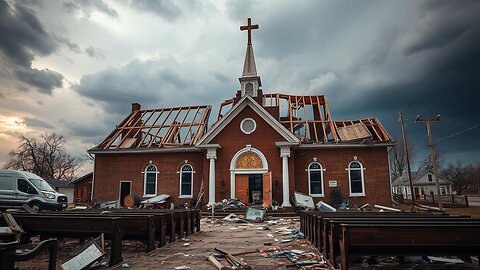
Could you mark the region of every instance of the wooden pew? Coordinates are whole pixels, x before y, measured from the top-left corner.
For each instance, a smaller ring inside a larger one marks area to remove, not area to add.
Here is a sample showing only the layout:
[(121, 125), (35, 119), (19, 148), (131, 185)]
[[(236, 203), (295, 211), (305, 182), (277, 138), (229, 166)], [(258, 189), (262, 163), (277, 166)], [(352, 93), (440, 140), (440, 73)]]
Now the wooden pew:
[(111, 239), (111, 245), (109, 265), (111, 266), (119, 263), (123, 261), (122, 252), (122, 246), (123, 232), (121, 228), (121, 224), (122, 218), (118, 217), (97, 217), (67, 216), (54, 216), (35, 214), (36, 215), (20, 213), (14, 213), (14, 218), (29, 236), (38, 235), (45, 237), (55, 237), (76, 238), (85, 239), (91, 237), (96, 237), (103, 233), (107, 239)]
[[(106, 211), (101, 212), (95, 211), (74, 211), (52, 212), (43, 211), (42, 214), (62, 216), (74, 216), (97, 217), (125, 217), (127, 221), (138, 217), (138, 222), (147, 219), (153, 219), (154, 226), (149, 225), (146, 227), (141, 225), (129, 224), (125, 224), (125, 226), (129, 226), (129, 229), (125, 228), (124, 231), (125, 234), (124, 239), (142, 240), (147, 246), (147, 252), (153, 250), (154, 241), (158, 241), (158, 247), (164, 246), (166, 243), (167, 218), (168, 214), (151, 212), (151, 213), (116, 212)], [(153, 229), (154, 239), (151, 239), (151, 231)], [(140, 228), (146, 228), (146, 231), (139, 229)], [(149, 236), (146, 238), (142, 239), (142, 236)], [(138, 238), (134, 238), (137, 234)]]
[(397, 217), (365, 218), (324, 218), (323, 237), (324, 241), (322, 246), (323, 254), (329, 259), (332, 264), (335, 264), (335, 260), (340, 251), (339, 241), (341, 232), (340, 228), (341, 224), (428, 224), (450, 224), (453, 222), (476, 222), (480, 224), (480, 219), (472, 219), (468, 217), (453, 217), (448, 217)]
[(15, 262), (24, 261), (30, 260), (35, 257), (43, 251), (48, 250), (49, 254), (48, 266), (48, 270), (56, 270), (57, 248), (57, 239), (48, 239), (50, 240), (45, 240), (39, 243), (31, 250), (27, 252), (20, 254), (16, 254), (16, 251), (20, 244), (18, 241), (6, 243), (0, 243), (0, 269), (5, 270), (15, 270)]
[(427, 255), (446, 256), (454, 255), (457, 256), (479, 256), (480, 252), (480, 224), (468, 224), (468, 222), (453, 222), (450, 224), (341, 224), (342, 233), (340, 241), (341, 269), (349, 269), (349, 259), (353, 256), (371, 255), (386, 256), (390, 255), (401, 256), (423, 256)]
[(352, 211), (330, 212), (313, 211), (308, 213), (305, 219), (306, 232), (307, 230), (309, 234), (307, 238), (322, 252), (324, 252), (322, 248), (323, 246), (323, 235), (322, 231), (324, 218), (347, 217), (362, 217), (366, 218), (383, 217), (410, 217), (408, 216), (417, 217), (430, 217), (434, 215), (430, 214), (421, 214), (413, 212), (366, 212)]

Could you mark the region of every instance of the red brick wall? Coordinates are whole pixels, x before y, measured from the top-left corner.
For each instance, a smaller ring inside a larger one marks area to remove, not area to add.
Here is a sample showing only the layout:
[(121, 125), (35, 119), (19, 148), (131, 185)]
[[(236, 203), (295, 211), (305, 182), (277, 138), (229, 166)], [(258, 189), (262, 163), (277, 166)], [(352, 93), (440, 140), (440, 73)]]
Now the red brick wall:
[[(210, 143), (215, 144), (220, 144), (221, 148), (217, 150), (216, 171), (216, 179), (220, 182), (224, 181), (225, 185), (217, 184), (216, 189), (216, 201), (226, 198), (230, 198), (230, 164), (233, 157), (238, 151), (244, 148), (248, 144), (262, 152), (265, 156), (268, 162), (269, 169), (272, 173), (272, 195), (273, 199), (280, 203), (282, 202), (282, 162), (280, 156), (280, 152), (279, 148), (275, 146), (275, 142), (286, 140), (280, 135), (266, 122), (248, 106), (244, 110), (237, 115)], [(251, 134), (245, 134), (241, 131), (240, 126), (241, 121), (246, 118), (251, 118), (255, 120), (256, 124), (256, 130)], [(208, 162), (205, 167), (206, 173), (208, 179)], [(278, 185), (275, 185), (275, 179), (278, 179)], [(294, 166), (292, 162), (290, 166)], [(290, 185), (293, 187), (293, 183)]]
[(152, 164), (156, 165), (159, 172), (157, 176), (157, 194), (168, 194), (172, 196), (173, 201), (176, 205), (180, 202), (177, 198), (179, 194), (179, 176), (178, 172), (181, 165), (183, 165), (185, 160), (194, 167), (194, 185), (193, 190), (194, 198), (196, 198), (200, 188), (201, 178), (203, 171), (203, 165), (205, 154), (202, 152), (184, 152), (180, 153), (140, 153), (118, 154), (96, 154), (95, 161), (94, 201), (101, 201), (118, 200), (120, 181), (132, 181), (132, 194), (142, 197), (144, 193), (144, 176), (143, 172), (151, 159)]
[[(336, 148), (308, 150), (298, 148), (295, 152), (295, 164), (296, 190), (308, 194), (308, 178), (306, 170), (309, 163), (316, 157), (318, 161), (325, 170), (323, 174), (323, 185), (325, 198), (314, 198), (315, 202), (322, 200), (328, 203), (331, 203), (331, 188), (328, 187), (328, 180), (336, 180), (344, 198), (348, 198), (351, 205), (355, 205), (359, 206), (365, 203), (369, 203), (370, 205), (379, 204), (388, 206), (391, 205), (391, 200), (389, 180), (388, 163), (387, 150), (383, 147), (377, 147), (365, 148)], [(365, 196), (361, 197), (349, 197), (348, 171), (346, 169), (349, 163), (354, 160), (354, 156), (357, 156), (357, 161), (361, 162), (364, 167)]]
[[(88, 194), (91, 193), (92, 187), (92, 182), (93, 176), (89, 176), (91, 177), (87, 177), (81, 181), (78, 182), (74, 184), (74, 202), (79, 203), (87, 203), (88, 201)], [(82, 190), (83, 188), (83, 192), (82, 194)]]

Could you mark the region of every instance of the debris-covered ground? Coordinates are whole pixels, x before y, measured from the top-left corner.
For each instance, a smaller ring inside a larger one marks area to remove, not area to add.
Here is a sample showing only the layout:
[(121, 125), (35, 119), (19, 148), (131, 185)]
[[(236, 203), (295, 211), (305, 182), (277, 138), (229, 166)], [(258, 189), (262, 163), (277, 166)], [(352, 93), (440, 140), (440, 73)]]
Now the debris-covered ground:
[[(206, 260), (207, 256), (216, 253), (213, 249), (217, 248), (223, 251), (234, 254), (252, 252), (251, 254), (239, 255), (237, 256), (254, 269), (286, 269), (287, 265), (293, 264), (291, 260), (284, 257), (294, 255), (301, 261), (322, 261), (317, 250), (306, 239), (290, 238), (298, 237), (294, 232), (299, 226), (298, 218), (280, 218), (258, 223), (235, 223), (218, 220), (202, 219), (202, 232), (191, 235), (187, 238), (158, 249), (149, 255), (143, 254), (126, 261), (132, 269), (175, 269), (176, 266), (180, 269), (215, 269), (210, 262)], [(224, 258), (217, 258), (222, 264), (229, 265)], [(272, 253), (274, 258), (267, 257), (267, 253)], [(289, 252), (274, 253), (275, 250)], [(263, 250), (268, 252), (256, 251)]]

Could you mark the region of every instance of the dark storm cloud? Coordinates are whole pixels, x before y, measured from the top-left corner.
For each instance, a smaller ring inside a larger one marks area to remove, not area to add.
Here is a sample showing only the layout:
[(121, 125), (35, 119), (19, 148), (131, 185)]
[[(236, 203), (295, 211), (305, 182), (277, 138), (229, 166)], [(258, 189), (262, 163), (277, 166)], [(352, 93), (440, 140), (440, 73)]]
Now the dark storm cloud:
[[(55, 41), (44, 29), (42, 25), (36, 16), (34, 11), (25, 7), (18, 5), (10, 6), (7, 2), (0, 0), (0, 59), (1, 63), (4, 67), (0, 72), (0, 80), (5, 84), (16, 84), (16, 88), (20, 90), (28, 88), (19, 84), (23, 83), (37, 88), (40, 92), (50, 94), (55, 87), (61, 87), (63, 76), (59, 73), (48, 69), (40, 70), (31, 67), (35, 55), (45, 56), (51, 54), (56, 51), (57, 45)], [(5, 57), (1, 57), (2, 53)], [(18, 81), (11, 81), (15, 79)]]
[(93, 74), (81, 77), (80, 84), (75, 87), (79, 94), (104, 104), (107, 112), (124, 114), (128, 112), (128, 108), (132, 102), (138, 102), (147, 107), (174, 106), (191, 103), (190, 105), (197, 104), (199, 101), (207, 99), (203, 94), (206, 89), (200, 89), (200, 83), (194, 80), (202, 77), (197, 72), (190, 71), (188, 66), (180, 64), (173, 59), (153, 60), (142, 61), (137, 59), (120, 68), (109, 68)]
[(59, 42), (63, 44), (71, 51), (78, 54), (82, 53), (82, 51), (79, 45), (66, 38), (62, 37), (57, 37), (58, 42)]
[(71, 0), (63, 3), (63, 7), (70, 13), (74, 13), (78, 11), (82, 11), (86, 16), (90, 16), (91, 13), (96, 10), (105, 14), (113, 18), (119, 17), (117, 11), (101, 0)]
[(30, 127), (38, 127), (42, 128), (53, 129), (54, 127), (50, 124), (42, 120), (34, 118), (25, 118), (24, 121), (25, 124)]
[(187, 13), (193, 11), (197, 16), (199, 12), (203, 10), (203, 4), (197, 1), (169, 0), (159, 0), (155, 1), (149, 0), (133, 0), (129, 2), (130, 7), (138, 11), (143, 12), (150, 13), (158, 16), (164, 19), (164, 20), (173, 22), (182, 17)]
[[(391, 134), (399, 139), (398, 111), (403, 110), (409, 120), (408, 133), (423, 157), (427, 156), (425, 126), (413, 123), (417, 114), (427, 117), (442, 114), (442, 121), (434, 126), (434, 137), (440, 138), (475, 125), (479, 123), (480, 108), (477, 104), (480, 97), (480, 81), (478, 77), (480, 73), (480, 2), (473, 0), (463, 1), (437, 1), (409, 2), (405, 5), (397, 5), (390, 2), (378, 2), (374, 5), (366, 5), (362, 2), (349, 3), (320, 1), (269, 10), (267, 6), (249, 1), (230, 1), (227, 6), (229, 13), (234, 20), (245, 24), (245, 17), (251, 17), (254, 23), (260, 22), (260, 33), (254, 33), (254, 43), (256, 47), (257, 65), (261, 65), (263, 59), (271, 59), (277, 62), (275, 69), (270, 69), (268, 76), (262, 74), (266, 93), (270, 91), (269, 82), (276, 83), (275, 88), (287, 93), (305, 93), (308, 88), (310, 94), (326, 94), (334, 119), (353, 119), (376, 115)], [(480, 129), (476, 129), (440, 142), (439, 149), (444, 152), (446, 157), (465, 151), (480, 152), (480, 143), (475, 137), (480, 136)], [(336, 77), (327, 86), (312, 88), (312, 83), (331, 71)], [(282, 78), (289, 73), (288, 80)], [(384, 14), (390, 14), (387, 20)]]
[[(442, 121), (434, 125), (434, 137), (440, 138), (475, 125), (479, 123), (480, 108), (477, 103), (480, 98), (480, 81), (477, 77), (480, 73), (480, 47), (477, 43), (480, 39), (480, 2), (474, 1), (449, 2), (445, 1), (426, 2), (423, 6), (422, 17), (419, 21), (418, 26), (397, 39), (400, 51), (405, 53), (404, 57), (395, 60), (404, 64), (396, 67), (383, 66), (371, 68), (378, 71), (385, 67), (388, 73), (393, 74), (397, 71), (398, 76), (394, 81), (384, 85), (373, 86), (355, 95), (355, 81), (346, 79), (337, 85), (337, 92), (346, 87), (352, 89), (347, 96), (338, 95), (339, 100), (333, 102), (342, 113), (349, 116), (359, 112), (376, 114), (390, 131), (399, 138), (399, 125), (396, 120), (398, 111), (403, 110), (409, 119), (409, 132), (418, 149), (424, 149), (423, 156), (427, 155), (424, 145), (426, 138), (424, 125), (415, 125), (414, 121), (417, 114), (425, 118), (433, 117), (437, 114), (442, 114)], [(439, 150), (445, 154), (445, 159), (456, 152), (469, 151), (480, 152), (480, 145), (477, 138), (480, 134), (480, 129), (476, 129), (439, 143)], [(405, 71), (410, 69), (419, 71), (417, 77), (402, 77)]]

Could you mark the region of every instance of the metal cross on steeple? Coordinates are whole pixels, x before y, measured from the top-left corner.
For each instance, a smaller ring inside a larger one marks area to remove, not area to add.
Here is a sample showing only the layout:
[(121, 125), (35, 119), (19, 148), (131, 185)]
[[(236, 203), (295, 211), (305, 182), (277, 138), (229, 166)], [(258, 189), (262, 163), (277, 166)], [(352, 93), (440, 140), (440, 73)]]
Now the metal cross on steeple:
[(251, 22), (251, 18), (248, 18), (248, 25), (244, 26), (240, 26), (240, 30), (242, 31), (247, 30), (248, 32), (248, 43), (246, 44), (250, 45), (252, 44), (251, 41), (251, 30), (256, 29), (260, 28), (259, 27), (258, 25), (252, 25)]

